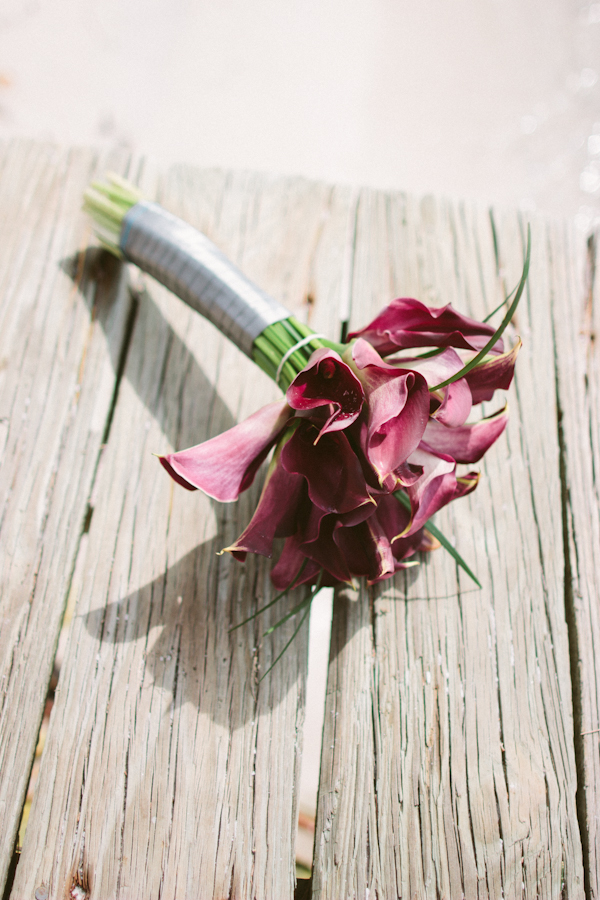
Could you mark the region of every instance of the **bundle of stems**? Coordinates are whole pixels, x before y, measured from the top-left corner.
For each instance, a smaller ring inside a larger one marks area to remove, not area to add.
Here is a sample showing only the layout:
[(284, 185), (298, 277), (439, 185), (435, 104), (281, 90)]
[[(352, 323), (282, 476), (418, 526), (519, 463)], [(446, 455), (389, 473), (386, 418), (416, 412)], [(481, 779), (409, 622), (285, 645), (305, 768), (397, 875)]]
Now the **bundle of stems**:
[[(340, 351), (344, 346), (316, 335), (311, 328), (290, 314), (288, 317), (267, 326), (253, 341), (251, 359), (285, 391), (299, 372), (305, 368), (313, 351), (324, 346)], [(84, 192), (84, 209), (92, 219), (96, 236), (103, 247), (119, 258), (125, 258), (122, 245), (122, 236), (125, 217), (132, 207), (144, 199), (142, 193), (132, 184), (117, 174), (108, 173), (105, 181), (94, 181)]]

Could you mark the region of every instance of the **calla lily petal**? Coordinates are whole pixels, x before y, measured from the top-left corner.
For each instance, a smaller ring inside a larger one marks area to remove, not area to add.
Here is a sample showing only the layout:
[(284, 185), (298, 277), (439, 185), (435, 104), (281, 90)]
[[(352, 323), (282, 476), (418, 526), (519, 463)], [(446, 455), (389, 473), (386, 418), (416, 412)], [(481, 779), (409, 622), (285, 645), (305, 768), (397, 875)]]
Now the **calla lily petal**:
[(365, 453), (383, 485), (391, 473), (398, 469), (418, 445), (423, 435), (428, 418), (430, 406), (429, 391), (424, 377), (418, 373), (387, 364), (366, 341), (359, 339), (353, 347), (353, 358), (358, 368), (368, 401), (368, 420), (367, 424)]
[(433, 514), (453, 499), (457, 489), (455, 472), (456, 464), (452, 457), (445, 455), (436, 455), (426, 444), (421, 443), (418, 449), (411, 455), (410, 462), (422, 466), (424, 471), (420, 480), (405, 490), (411, 502), (412, 517), (410, 528), (406, 534), (410, 535), (421, 528)]
[(239, 559), (244, 559), (248, 552), (260, 554), (271, 559), (274, 538), (287, 537), (296, 532), (298, 508), (305, 493), (305, 481), (302, 476), (288, 473), (277, 459), (272, 465), (267, 477), (258, 505), (248, 526), (232, 545), (224, 549)]
[(452, 428), (448, 427), (431, 417), (425, 430), (424, 440), (436, 453), (447, 454), (459, 463), (470, 463), (477, 462), (504, 431), (508, 420), (508, 405), (492, 415), (475, 423)]
[(325, 348), (313, 352), (307, 366), (294, 380), (288, 389), (286, 396), (287, 401), (292, 408), (298, 410), (310, 410), (325, 406), (329, 406), (329, 416), (320, 431), (317, 440), (325, 433), (345, 429), (359, 416), (364, 400), (364, 394), (360, 382), (351, 369), (335, 351)]
[(303, 551), (296, 535), (287, 539), (280, 557), (271, 571), (271, 579), (276, 590), (281, 591), (304, 584), (314, 584), (320, 576), (320, 582), (322, 586), (334, 586), (338, 581), (327, 572), (322, 573), (322, 568), (320, 564), (308, 558)]
[(473, 403), (470, 389), (466, 378), (462, 378), (441, 389), (444, 396), (441, 404), (432, 414), (433, 419), (449, 427), (455, 427), (463, 425), (471, 411)]
[(395, 565), (390, 543), (377, 518), (376, 512), (370, 518), (360, 525), (352, 528), (337, 527), (334, 533), (334, 540), (343, 554), (353, 575), (358, 576), (365, 575), (370, 583), (390, 576), (394, 573)]
[(289, 473), (303, 475), (308, 484), (308, 491), (311, 501), (326, 512), (337, 513), (347, 512), (372, 501), (360, 464), (344, 432), (325, 433), (315, 445), (316, 427), (304, 419), (296, 429), (291, 438), (282, 449), (281, 462)]
[[(481, 350), (496, 331), (492, 326), (474, 320), (455, 311), (450, 304), (439, 308), (428, 307), (420, 301), (410, 298), (400, 298), (395, 300), (387, 307), (366, 327), (348, 335), (349, 339), (362, 337), (369, 341), (383, 356), (402, 348), (433, 346), (444, 347), (451, 346), (471, 350)], [(503, 347), (501, 339), (495, 346), (494, 352), (502, 352)]]
[[(436, 392), (431, 398), (432, 402), (431, 414), (441, 421), (450, 426), (460, 425), (464, 423), (469, 415), (473, 403), (470, 389), (466, 379), (462, 378)], [(449, 347), (440, 353), (428, 358), (399, 358), (395, 360), (396, 365), (422, 374), (425, 378), (429, 388), (445, 381), (460, 371), (464, 366), (464, 362), (453, 348)]]
[(470, 387), (474, 404), (491, 400), (496, 389), (508, 390), (512, 381), (516, 359), (522, 344), (520, 338), (512, 349), (481, 364), (472, 369), (465, 377)]
[(241, 423), (214, 438), (186, 450), (159, 457), (161, 464), (177, 482), (191, 489), (200, 489), (209, 496), (221, 502), (232, 502), (251, 485), (258, 469), (268, 454), (290, 417), (291, 411), (286, 401), (282, 400), (267, 405)]

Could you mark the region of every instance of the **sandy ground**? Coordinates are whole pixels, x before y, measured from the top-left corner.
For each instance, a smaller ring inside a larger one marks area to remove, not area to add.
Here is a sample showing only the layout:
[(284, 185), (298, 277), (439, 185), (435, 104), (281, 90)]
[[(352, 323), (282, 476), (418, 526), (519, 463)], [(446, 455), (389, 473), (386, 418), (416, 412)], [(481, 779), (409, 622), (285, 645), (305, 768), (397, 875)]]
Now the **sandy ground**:
[[(327, 180), (470, 198), (575, 217), (582, 230), (600, 224), (600, 3), (565, 0), (271, 0), (207, 2), (203, 0), (102, 0), (2, 0), (0, 7), (0, 137), (29, 136), (64, 143), (126, 146), (166, 163), (177, 161), (299, 174)], [(318, 599), (312, 618), (309, 693), (301, 804), (310, 815), (316, 796), (331, 597)]]

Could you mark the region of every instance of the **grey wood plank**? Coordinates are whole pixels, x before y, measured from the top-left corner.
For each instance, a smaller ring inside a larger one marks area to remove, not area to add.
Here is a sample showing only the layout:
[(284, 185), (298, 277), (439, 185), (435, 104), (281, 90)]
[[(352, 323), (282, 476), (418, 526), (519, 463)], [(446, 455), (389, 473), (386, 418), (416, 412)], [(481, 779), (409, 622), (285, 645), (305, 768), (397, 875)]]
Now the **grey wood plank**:
[[(82, 189), (93, 175), (99, 160), (93, 151), (64, 151), (26, 141), (1, 147), (0, 200), (0, 676), (2, 688), (0, 695), (0, 888), (2, 892), (19, 825), (75, 557), (115, 385), (115, 367), (124, 339), (129, 303), (117, 265), (105, 269), (103, 284), (87, 279), (79, 294), (74, 290), (69, 259), (86, 245), (89, 228), (80, 211)], [(125, 158), (114, 157), (110, 164), (123, 168)]]
[(598, 481), (600, 469), (600, 366), (598, 346), (600, 327), (600, 286), (598, 276), (598, 233), (591, 235), (585, 246), (576, 230), (565, 223), (555, 223), (548, 229), (546, 252), (554, 283), (552, 302), (555, 351), (557, 360), (557, 387), (560, 421), (563, 515), (566, 556), (566, 583), (565, 602), (572, 631), (571, 650), (575, 722), (575, 741), (579, 778), (577, 799), (586, 868), (588, 897), (600, 897), (600, 665), (600, 614), (599, 601), (600, 545), (600, 493)]
[[(308, 626), (265, 680), (258, 680), (293, 633), (293, 620), (264, 640), (261, 633), (294, 602), (293, 598), (233, 633), (228, 630), (270, 599), (269, 562), (250, 559), (244, 566), (216, 553), (245, 527), (258, 496), (259, 482), (236, 504), (221, 505), (173, 485), (150, 453), (188, 446), (227, 428), (279, 394), (273, 383), (202, 319), (156, 285), (148, 284), (142, 296), (109, 440), (96, 483), (90, 532), (80, 550), (74, 588), (78, 599), (13, 897), (29, 896), (43, 883), (54, 898), (80, 885), (93, 898), (292, 898), (294, 890), (294, 855)], [(177, 168), (155, 186), (160, 201), (207, 232), (252, 278), (318, 327), (339, 329), (336, 306), (317, 303), (319, 282), (333, 296), (338, 269), (327, 258), (347, 229), (347, 193), (305, 182)]]
[[(479, 489), (438, 516), (438, 525), (476, 569), (484, 588), (479, 592), (441, 549), (415, 570), (355, 597), (340, 591), (335, 602), (313, 876), (313, 897), (458, 897), (585, 896), (582, 856), (576, 810), (576, 780), (567, 625), (565, 621), (559, 460), (550, 302), (553, 284), (545, 252), (545, 225), (535, 224), (531, 278), (517, 322), (524, 344), (511, 397), (512, 417), (506, 434), (485, 457)], [(501, 298), (500, 281), (515, 285), (523, 259), (523, 223), (513, 214), (495, 222), (501, 270), (499, 276), (488, 214), (453, 204), (365, 192), (360, 199), (352, 312), (353, 325), (365, 324), (393, 295), (416, 296), (436, 306), (448, 302), (479, 316), (494, 308)]]

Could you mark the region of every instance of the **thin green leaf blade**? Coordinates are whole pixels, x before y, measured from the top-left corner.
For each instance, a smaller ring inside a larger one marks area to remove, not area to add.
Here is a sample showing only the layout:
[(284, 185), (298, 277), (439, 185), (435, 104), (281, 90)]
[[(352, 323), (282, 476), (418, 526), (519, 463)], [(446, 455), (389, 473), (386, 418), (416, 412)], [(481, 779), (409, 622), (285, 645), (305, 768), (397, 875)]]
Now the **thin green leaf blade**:
[(311, 595), (307, 608), (297, 627), (283, 649), (271, 665), (259, 679), (259, 683), (265, 678), (283, 656), (299, 632), (309, 613), (313, 596)]
[(525, 287), (529, 271), (531, 248), (531, 229), (528, 223), (527, 236), (526, 255), (521, 278), (517, 290), (515, 297), (500, 325), (490, 340), (478, 354), (471, 360), (458, 372), (444, 381), (430, 388), (430, 393), (438, 390), (462, 378), (482, 360), (492, 348), (503, 333), (510, 322), (515, 312)]
[(454, 558), (456, 562), (469, 576), (477, 585), (481, 590), (482, 586), (478, 579), (458, 552), (438, 528), (429, 521), (424, 527), (431, 535), (437, 539), (440, 543), (450, 554)]
[[(463, 558), (438, 528), (429, 520), (424, 527), (432, 536), (438, 540), (443, 547), (447, 550), (457, 563), (481, 589), (482, 585)], [(408, 510), (412, 510), (409, 497), (401, 491), (396, 491), (393, 496)]]

